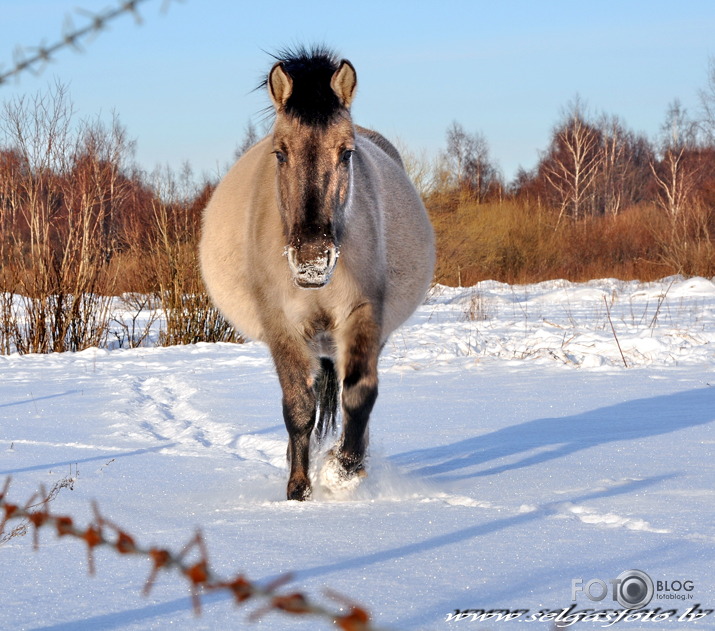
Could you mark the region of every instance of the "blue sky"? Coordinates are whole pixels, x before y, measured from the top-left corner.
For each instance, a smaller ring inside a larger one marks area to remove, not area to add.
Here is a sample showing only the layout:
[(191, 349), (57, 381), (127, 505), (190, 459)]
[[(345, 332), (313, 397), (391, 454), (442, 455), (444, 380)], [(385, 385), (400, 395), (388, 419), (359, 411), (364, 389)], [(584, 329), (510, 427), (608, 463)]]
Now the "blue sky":
[[(469, 131), (483, 133), (507, 179), (520, 167), (533, 167), (563, 109), (578, 93), (593, 113), (618, 114), (630, 128), (653, 136), (657, 132), (669, 103), (678, 98), (693, 115), (698, 109), (697, 90), (705, 86), (709, 57), (715, 57), (715, 0), (589, 2), (505, 0), (375, 1), (283, 1), (173, 0), (165, 13), (160, 10), (163, 0), (153, 0), (140, 6), (144, 24), (137, 26), (131, 16), (123, 16), (88, 44), (84, 54), (63, 50), (39, 77), (27, 74), (0, 87), (0, 100), (44, 89), (55, 79), (68, 84), (79, 117), (109, 116), (115, 110), (137, 145), (136, 159), (145, 170), (164, 163), (177, 167), (187, 159), (197, 172), (215, 173), (229, 162), (250, 118), (257, 124), (269, 99), (261, 92), (251, 92), (272, 62), (266, 52), (294, 43), (324, 42), (352, 61), (357, 70), (359, 86), (353, 109), (354, 120), (414, 149), (434, 156), (444, 145), (445, 130), (456, 119)], [(97, 11), (119, 4), (117, 0), (0, 0), (0, 65), (10, 67), (16, 45), (31, 46), (58, 39), (67, 13), (77, 25), (88, 22), (75, 8)]]

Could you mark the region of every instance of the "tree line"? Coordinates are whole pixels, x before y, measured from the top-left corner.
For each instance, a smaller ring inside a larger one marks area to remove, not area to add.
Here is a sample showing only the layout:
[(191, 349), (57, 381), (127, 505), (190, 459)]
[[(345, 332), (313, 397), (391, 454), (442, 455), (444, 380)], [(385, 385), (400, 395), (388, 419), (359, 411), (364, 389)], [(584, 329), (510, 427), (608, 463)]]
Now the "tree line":
[(614, 216), (641, 203), (653, 203), (674, 217), (693, 204), (715, 205), (715, 123), (711, 117), (715, 109), (709, 101), (715, 102), (715, 62), (711, 74), (712, 96), (703, 96), (703, 117), (691, 118), (678, 100), (670, 104), (659, 134), (652, 140), (629, 129), (620, 118), (604, 114), (590, 117), (583, 102), (577, 97), (566, 108), (552, 131), (548, 147), (541, 152), (537, 165), (529, 170), (520, 168), (512, 182), (506, 183), (490, 154), (487, 141), (481, 132), (469, 134), (457, 121), (446, 132), (446, 149), (437, 162), (425, 192), (427, 197), (446, 192), (460, 192), (479, 204), (505, 198), (557, 209), (559, 218), (579, 220), (589, 216)]
[[(489, 277), (507, 282), (532, 282), (558, 276), (580, 281), (595, 276), (654, 278), (674, 273), (715, 275), (715, 64), (713, 60), (698, 117), (691, 117), (677, 101), (668, 109), (658, 138), (649, 139), (632, 131), (617, 116), (591, 116), (578, 98), (564, 108), (534, 169), (521, 169), (510, 183), (505, 182), (482, 132), (469, 133), (456, 121), (446, 131), (444, 151), (433, 160), (400, 146), (406, 167), (424, 199), (436, 230), (438, 243), (437, 282), (467, 285)], [(133, 142), (116, 114), (108, 124), (97, 119), (77, 120), (67, 88), (58, 83), (44, 92), (5, 101), (0, 111), (0, 351), (31, 352), (76, 349), (96, 344), (108, 334), (110, 296), (126, 296), (139, 310), (149, 302), (164, 314), (163, 342), (168, 344), (237, 337), (210, 305), (201, 282), (196, 256), (202, 211), (217, 182), (195, 177), (188, 164), (178, 172), (167, 168), (146, 172), (135, 163)], [(260, 137), (256, 128), (249, 122), (235, 152), (237, 158)], [(132, 344), (137, 336), (127, 333), (127, 343)]]
[(557, 277), (583, 281), (596, 275), (651, 279), (677, 273), (710, 276), (715, 275), (715, 58), (710, 61), (706, 87), (700, 91), (700, 111), (691, 116), (677, 99), (669, 105), (659, 132), (653, 139), (631, 130), (617, 115), (592, 115), (578, 96), (563, 109), (534, 168), (521, 170), (507, 183), (490, 154), (487, 140), (481, 132), (469, 133), (456, 121), (446, 130), (445, 149), (435, 161), (406, 151), (406, 166), (421, 192), (436, 228), (439, 247), (437, 281), (450, 284), (473, 283), (489, 277), (508, 282), (530, 282)]

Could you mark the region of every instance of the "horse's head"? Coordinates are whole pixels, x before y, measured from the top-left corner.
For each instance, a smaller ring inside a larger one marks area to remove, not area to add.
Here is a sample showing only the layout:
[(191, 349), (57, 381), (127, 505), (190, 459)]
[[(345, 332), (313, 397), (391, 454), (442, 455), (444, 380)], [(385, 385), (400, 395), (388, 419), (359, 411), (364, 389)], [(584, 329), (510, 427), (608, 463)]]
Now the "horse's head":
[(349, 61), (336, 62), (331, 55), (324, 53), (298, 56), (275, 64), (269, 73), (267, 84), (276, 113), (273, 137), (273, 151), (276, 162), (279, 206), (286, 239), (286, 255), (294, 281), (299, 287), (320, 288), (328, 283), (337, 263), (341, 238), (349, 205), (352, 176), (352, 155), (355, 149), (355, 133), (349, 111), (356, 85), (356, 73)]

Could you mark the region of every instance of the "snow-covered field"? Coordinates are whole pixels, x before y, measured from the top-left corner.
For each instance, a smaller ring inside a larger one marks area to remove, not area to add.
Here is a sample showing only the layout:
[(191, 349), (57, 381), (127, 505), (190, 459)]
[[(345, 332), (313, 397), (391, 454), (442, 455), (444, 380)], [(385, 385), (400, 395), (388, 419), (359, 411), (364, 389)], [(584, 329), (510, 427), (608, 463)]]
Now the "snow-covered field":
[[(281, 419), (279, 387), (265, 348), (257, 344), (104, 350), (62, 354), (0, 357), (0, 477), (13, 476), (8, 499), (23, 503), (42, 483), (48, 488), (70, 477), (74, 488), (60, 488), (49, 508), (85, 524), (92, 520), (91, 500), (142, 544), (181, 548), (200, 525), (214, 570), (228, 579), (240, 571), (261, 584), (293, 571), (292, 588), (326, 603), (326, 587), (366, 606), (381, 629), (553, 629), (544, 610), (624, 609), (607, 594), (601, 602), (588, 599), (624, 571), (638, 569), (650, 575), (657, 590), (646, 609), (660, 612), (617, 623), (623, 629), (714, 629), (715, 612), (693, 624), (686, 616), (715, 606), (715, 285), (707, 279), (669, 278), (655, 284), (604, 280), (576, 285), (559, 280), (525, 287), (488, 282), (469, 289), (436, 288), (425, 305), (389, 342), (381, 361), (381, 391), (371, 422), (369, 475), (359, 488), (341, 497), (317, 488), (312, 502), (284, 502), (286, 433)], [(150, 569), (146, 561), (97, 550), (97, 575), (88, 577), (84, 545), (42, 530), (39, 551), (33, 551), (32, 535), (11, 537), (0, 548), (0, 630), (311, 629), (331, 627), (313, 619), (298, 619), (272, 612), (251, 623), (247, 618), (258, 604), (236, 607), (225, 592), (205, 596), (201, 618), (194, 615), (185, 580), (162, 573), (149, 597), (139, 595)], [(516, 620), (480, 623), (471, 615), (449, 616), (469, 609), (529, 610)], [(603, 628), (611, 622), (577, 622), (572, 628)]]

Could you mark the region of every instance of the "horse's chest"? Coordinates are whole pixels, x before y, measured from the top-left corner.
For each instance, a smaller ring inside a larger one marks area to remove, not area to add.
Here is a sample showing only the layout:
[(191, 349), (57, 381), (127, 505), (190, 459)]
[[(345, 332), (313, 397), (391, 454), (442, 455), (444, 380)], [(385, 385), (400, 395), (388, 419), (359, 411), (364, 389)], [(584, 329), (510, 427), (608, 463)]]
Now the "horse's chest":
[(335, 350), (334, 333), (336, 328), (338, 315), (323, 308), (318, 305), (306, 304), (288, 304), (284, 312), (285, 316), (291, 328), (297, 331), (314, 351), (316, 355), (325, 356), (332, 356)]

